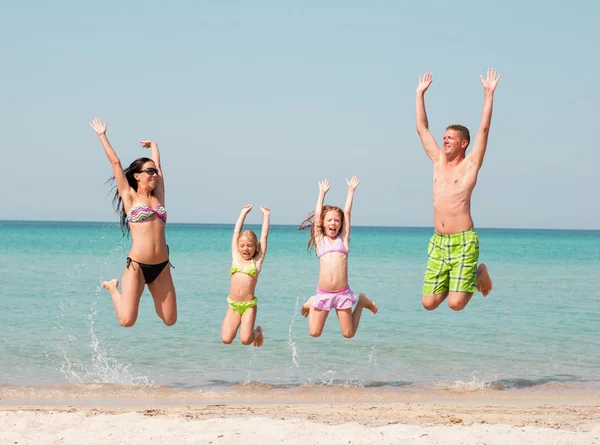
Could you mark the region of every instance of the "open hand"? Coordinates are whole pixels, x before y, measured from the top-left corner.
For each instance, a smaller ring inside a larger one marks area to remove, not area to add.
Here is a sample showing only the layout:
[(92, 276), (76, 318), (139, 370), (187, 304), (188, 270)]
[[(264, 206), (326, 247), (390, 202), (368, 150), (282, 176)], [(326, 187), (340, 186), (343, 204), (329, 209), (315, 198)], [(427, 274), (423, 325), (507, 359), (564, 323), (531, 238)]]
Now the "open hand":
[(480, 74), (480, 78), (485, 91), (492, 93), (494, 92), (501, 77), (501, 75), (497, 73), (494, 68), (488, 68), (487, 72), (487, 76), (485, 80)]
[(323, 193), (327, 193), (329, 191), (330, 187), (330, 183), (328, 179), (324, 179), (326, 180), (319, 181), (319, 191)]
[(346, 179), (347, 184), (349, 188), (353, 191), (357, 188), (360, 182), (357, 176), (353, 176), (350, 180)]
[(432, 74), (431, 72), (427, 72), (421, 77), (420, 75), (419, 80), (419, 84), (416, 91), (418, 92), (422, 92), (423, 93), (428, 89), (432, 82)]
[(102, 124), (102, 123), (99, 119), (95, 117), (90, 124), (90, 125), (94, 130), (97, 134), (99, 136), (105, 134), (107, 129), (107, 125), (106, 123)]

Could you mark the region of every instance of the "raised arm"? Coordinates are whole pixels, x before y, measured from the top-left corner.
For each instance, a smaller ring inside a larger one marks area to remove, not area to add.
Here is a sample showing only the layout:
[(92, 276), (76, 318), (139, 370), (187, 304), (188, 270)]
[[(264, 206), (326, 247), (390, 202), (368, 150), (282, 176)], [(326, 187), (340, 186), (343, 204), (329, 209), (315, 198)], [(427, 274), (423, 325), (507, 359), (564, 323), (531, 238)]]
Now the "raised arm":
[(160, 162), (160, 154), (158, 146), (155, 141), (147, 140), (143, 140), (145, 141), (140, 141), (140, 145), (145, 148), (151, 150), (150, 158), (152, 159), (155, 164), (158, 171), (158, 179), (156, 187), (156, 191), (164, 206), (164, 178), (163, 173)]
[(416, 91), (416, 128), (422, 143), (424, 149), (431, 161), (435, 163), (438, 161), (440, 153), (440, 149), (429, 129), (428, 124), (428, 120), (425, 108), (424, 96), (426, 91), (432, 83), (432, 73), (426, 73), (421, 77), (419, 77), (419, 84)]
[(351, 222), (351, 213), (353, 201), (354, 193), (360, 182), (357, 176), (353, 176), (350, 180), (346, 179), (348, 187), (347, 197), (344, 209), (344, 221), (341, 234), (340, 234), (343, 241), (348, 250), (348, 241), (350, 236)]
[(90, 124), (98, 136), (107, 157), (111, 164), (117, 187), (118, 192), (124, 202), (130, 193), (130, 187), (125, 175), (119, 158), (108, 140), (106, 135), (107, 123), (102, 123), (98, 118), (94, 118)]
[(143, 140), (145, 141), (140, 141), (140, 145), (143, 147), (151, 150), (151, 154), (150, 158), (153, 160), (155, 164), (157, 169), (159, 170), (159, 174), (162, 175), (161, 169), (160, 158), (160, 154), (158, 146), (156, 142), (155, 141), (147, 140)]
[(491, 122), (493, 103), (493, 98), (495, 90), (500, 79), (501, 75), (497, 74), (493, 68), (489, 68), (487, 71), (487, 76), (485, 80), (481, 75), (480, 77), (484, 90), (484, 103), (482, 113), (482, 120), (474, 142), (473, 149), (468, 158), (471, 163), (479, 170), (481, 168), (486, 151)]
[(260, 210), (263, 215), (263, 220), (261, 229), (260, 246), (260, 251), (257, 260), (258, 263), (262, 263), (266, 255), (268, 244), (268, 236), (270, 224), (270, 209), (265, 206), (261, 206)]
[(232, 246), (231, 244), (232, 252), (232, 259), (235, 261), (238, 257), (238, 250), (237, 245), (240, 234), (242, 230), (245, 219), (247, 215), (252, 209), (252, 205), (245, 205), (242, 209), (234, 227), (232, 239)]
[(320, 223), (320, 219), (324, 200), (326, 194), (330, 188), (330, 183), (328, 179), (324, 179), (326, 180), (319, 181), (319, 193), (315, 209), (314, 219), (314, 223), (315, 227)]

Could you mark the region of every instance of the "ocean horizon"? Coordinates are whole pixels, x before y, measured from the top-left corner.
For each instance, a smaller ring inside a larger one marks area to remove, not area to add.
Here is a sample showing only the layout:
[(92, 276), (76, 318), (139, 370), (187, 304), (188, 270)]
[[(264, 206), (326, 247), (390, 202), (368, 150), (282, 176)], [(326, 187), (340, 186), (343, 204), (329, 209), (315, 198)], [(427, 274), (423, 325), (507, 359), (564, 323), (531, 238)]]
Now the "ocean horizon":
[[(57, 220), (19, 219), (0, 219), (0, 223), (54, 223), (77, 224), (119, 224), (113, 220), (109, 221), (87, 220)], [(582, 228), (564, 228), (542, 227), (501, 227), (475, 226), (476, 230), (484, 229), (485, 230), (526, 230), (559, 231), (575, 231), (598, 232), (600, 235), (600, 228), (596, 229)], [(380, 228), (403, 229), (428, 229), (433, 231), (433, 225), (422, 226), (414, 225), (363, 225), (353, 224), (352, 228)], [(229, 226), (233, 227), (235, 223), (231, 222), (177, 222), (169, 219), (169, 224), (182, 225)], [(298, 227), (299, 224), (275, 224), (271, 223), (271, 227)], [(246, 225), (260, 228), (261, 223), (251, 223)]]

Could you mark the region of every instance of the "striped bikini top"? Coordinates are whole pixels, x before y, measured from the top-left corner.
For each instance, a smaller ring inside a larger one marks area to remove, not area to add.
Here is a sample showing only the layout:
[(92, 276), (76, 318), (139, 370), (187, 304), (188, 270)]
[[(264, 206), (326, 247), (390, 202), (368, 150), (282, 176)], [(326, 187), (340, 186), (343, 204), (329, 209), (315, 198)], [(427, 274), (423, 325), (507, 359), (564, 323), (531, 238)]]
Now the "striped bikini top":
[(327, 236), (324, 236), (320, 244), (318, 256), (319, 258), (328, 253), (335, 252), (339, 252), (348, 255), (348, 251), (339, 235), (335, 239), (333, 245), (330, 244)]
[(140, 204), (133, 207), (130, 211), (127, 218), (127, 222), (132, 223), (138, 223), (153, 220), (156, 216), (166, 224), (167, 216), (165, 208), (160, 204), (154, 209), (144, 204)]

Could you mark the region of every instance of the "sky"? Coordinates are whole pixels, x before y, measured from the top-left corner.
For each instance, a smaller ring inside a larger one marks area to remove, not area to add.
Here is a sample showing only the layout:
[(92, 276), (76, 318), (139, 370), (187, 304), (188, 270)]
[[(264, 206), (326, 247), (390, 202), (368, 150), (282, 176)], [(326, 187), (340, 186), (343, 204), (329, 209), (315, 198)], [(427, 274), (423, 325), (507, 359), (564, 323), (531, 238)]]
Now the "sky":
[(166, 187), (166, 206), (170, 221), (184, 223), (234, 223), (245, 203), (256, 206), (246, 223), (260, 223), (259, 205), (270, 206), (272, 224), (299, 224), (314, 207), (320, 179), (328, 178), (333, 183), (325, 203), (343, 206), (347, 187), (344, 179), (356, 175), (361, 181), (354, 198), (353, 225), (374, 226), (432, 226), (432, 167), (415, 132), (414, 103), (418, 76), (431, 70), (434, 82), (425, 96), (430, 128), (439, 143), (447, 125), (458, 123), (470, 127), (473, 138), (480, 123), (483, 91), (479, 78), (491, 66), (503, 75), (496, 92), (487, 154), (471, 201), (475, 227), (600, 229), (600, 204), (597, 181), (600, 158), (597, 137), (600, 60), (598, 56), (600, 3), (588, 1), (406, 2), (394, 1), (115, 1), (91, 2), (57, 1), (6, 2), (0, 17), (2, 80), (0, 90), (0, 184), (5, 191), (0, 220), (117, 221), (106, 180), (113, 174), (96, 135), (88, 124), (95, 115), (108, 123), (107, 135), (124, 166), (148, 153), (137, 142), (149, 138), (158, 141)]

